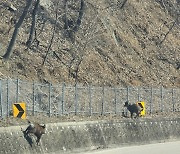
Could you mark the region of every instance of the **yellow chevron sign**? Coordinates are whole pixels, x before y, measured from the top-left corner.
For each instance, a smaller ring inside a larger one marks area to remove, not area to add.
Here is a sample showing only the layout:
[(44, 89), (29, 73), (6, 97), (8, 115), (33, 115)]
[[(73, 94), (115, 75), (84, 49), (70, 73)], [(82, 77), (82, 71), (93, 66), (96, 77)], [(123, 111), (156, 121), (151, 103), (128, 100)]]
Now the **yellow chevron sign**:
[(143, 108), (143, 109), (140, 114), (140, 116), (145, 116), (145, 102), (139, 102), (135, 103), (137, 104)]
[(13, 106), (13, 117), (17, 117), (22, 119), (26, 119), (26, 104), (24, 103), (14, 103)]

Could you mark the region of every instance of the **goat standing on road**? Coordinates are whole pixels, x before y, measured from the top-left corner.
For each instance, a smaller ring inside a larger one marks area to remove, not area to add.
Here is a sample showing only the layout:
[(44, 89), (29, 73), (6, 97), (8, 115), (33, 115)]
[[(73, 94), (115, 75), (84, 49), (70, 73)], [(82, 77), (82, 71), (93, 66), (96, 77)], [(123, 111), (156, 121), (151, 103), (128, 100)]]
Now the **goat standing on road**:
[(140, 116), (140, 114), (143, 109), (142, 105), (138, 104), (129, 104), (128, 101), (126, 101), (124, 107), (126, 107), (130, 113), (131, 114), (131, 118), (133, 118), (133, 114), (136, 113), (136, 118)]

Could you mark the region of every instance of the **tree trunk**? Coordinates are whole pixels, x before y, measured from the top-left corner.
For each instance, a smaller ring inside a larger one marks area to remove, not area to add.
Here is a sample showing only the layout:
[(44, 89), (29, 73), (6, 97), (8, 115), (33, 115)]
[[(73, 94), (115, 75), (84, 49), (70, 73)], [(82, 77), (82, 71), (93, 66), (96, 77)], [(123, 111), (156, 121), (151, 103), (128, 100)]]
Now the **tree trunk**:
[(26, 43), (26, 44), (28, 47), (31, 46), (33, 38), (33, 36), (35, 28), (36, 20), (36, 16), (38, 8), (40, 1), (41, 0), (37, 0), (33, 10), (32, 17), (32, 21), (31, 28), (28, 40)]
[(26, 0), (26, 5), (23, 12), (15, 26), (15, 28), (10, 42), (5, 54), (3, 56), (4, 59), (7, 60), (8, 60), (11, 54), (13, 46), (14, 46), (16, 39), (19, 29), (21, 26), (28, 12), (29, 7), (30, 7), (33, 0)]

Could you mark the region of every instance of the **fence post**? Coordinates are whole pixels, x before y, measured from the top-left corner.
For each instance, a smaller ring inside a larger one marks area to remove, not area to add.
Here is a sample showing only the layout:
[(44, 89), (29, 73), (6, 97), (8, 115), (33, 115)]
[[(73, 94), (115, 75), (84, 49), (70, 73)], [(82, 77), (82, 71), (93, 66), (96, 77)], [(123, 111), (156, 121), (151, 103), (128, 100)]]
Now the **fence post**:
[(101, 115), (105, 114), (104, 113), (104, 85), (102, 88), (102, 94), (103, 92), (102, 97), (102, 106), (100, 107), (102, 107), (101, 111)]
[(91, 86), (89, 84), (89, 114), (92, 115), (92, 97), (91, 90)]
[(51, 83), (49, 83), (49, 117), (51, 117)]
[(2, 100), (2, 80), (0, 80), (0, 113), (1, 117), (3, 117), (3, 113)]
[(174, 93), (174, 89), (172, 87), (172, 100), (173, 108), (173, 112), (175, 112), (175, 106)]
[(152, 109), (153, 97), (153, 87), (151, 87), (151, 92), (150, 105), (150, 114), (152, 114)]
[[(127, 102), (129, 102), (129, 87), (127, 87)], [(126, 117), (128, 115), (128, 111), (127, 108), (124, 108), (124, 113)]]
[(64, 97), (65, 87), (65, 83), (63, 81), (62, 88), (62, 96), (61, 103), (62, 115), (64, 114)]
[(129, 87), (127, 87), (127, 101), (129, 101)]
[(18, 103), (19, 99), (19, 79), (17, 79), (17, 85), (16, 89), (17, 87), (16, 92), (16, 103)]
[(163, 86), (161, 86), (161, 112), (163, 112)]
[(75, 110), (75, 115), (77, 115), (78, 105), (78, 93), (77, 84), (75, 84), (75, 101), (74, 104), (75, 102), (74, 106)]
[(114, 90), (115, 98), (114, 97), (115, 104), (115, 116), (117, 113), (117, 95), (116, 88), (114, 86)]
[(33, 113), (33, 117), (35, 114), (35, 82), (33, 80), (33, 86), (32, 84), (33, 92), (33, 107), (32, 109)]
[(7, 117), (9, 117), (9, 80), (7, 78)]

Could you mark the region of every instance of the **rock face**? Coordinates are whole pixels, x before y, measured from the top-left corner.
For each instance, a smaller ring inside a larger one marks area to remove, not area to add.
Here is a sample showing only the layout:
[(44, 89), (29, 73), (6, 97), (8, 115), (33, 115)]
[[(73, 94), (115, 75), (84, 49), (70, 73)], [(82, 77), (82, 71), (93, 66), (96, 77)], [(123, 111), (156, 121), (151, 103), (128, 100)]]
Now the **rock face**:
[[(42, 82), (50, 82), (55, 83), (64, 81), (73, 84), (77, 82), (83, 84), (101, 85), (112, 86), (118, 85), (123, 86), (158, 86), (162, 85), (165, 87), (180, 87), (180, 50), (179, 45), (180, 43), (178, 10), (180, 5), (177, 1), (164, 0), (163, 2), (158, 0), (154, 1), (150, 0), (138, 1), (140, 0), (105, 0), (99, 1), (91, 0), (89, 1), (85, 0), (75, 1), (71, 0), (63, 1), (57, 1), (41, 0), (39, 9), (36, 16), (35, 32), (33, 42), (28, 49), (25, 45), (29, 35), (32, 20), (31, 15), (33, 11), (33, 4), (20, 30), (13, 49), (13, 53), (9, 61), (1, 64), (0, 71), (1, 78), (9, 77), (14, 78), (18, 77), (22, 79), (35, 80)], [(5, 6), (6, 1), (0, 2), (0, 44), (1, 46), (0, 51), (1, 57), (5, 52), (13, 33), (14, 27), (22, 12), (26, 1), (14, 0), (7, 6), (12, 6), (18, 10), (12, 12)]]

